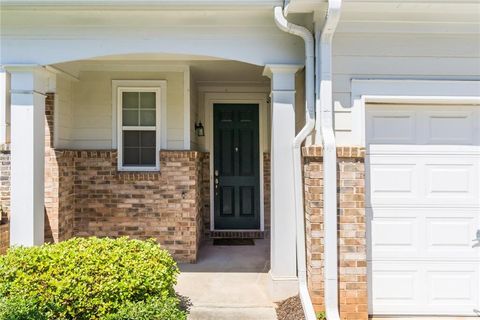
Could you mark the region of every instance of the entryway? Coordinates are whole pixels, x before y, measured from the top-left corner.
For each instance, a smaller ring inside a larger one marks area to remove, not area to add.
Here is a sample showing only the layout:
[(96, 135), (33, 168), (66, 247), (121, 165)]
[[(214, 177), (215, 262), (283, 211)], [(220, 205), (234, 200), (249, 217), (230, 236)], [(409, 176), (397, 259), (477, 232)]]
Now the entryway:
[(260, 230), (260, 170), (259, 147), (259, 106), (255, 104), (213, 104), (214, 126), (214, 162), (213, 166), (214, 204), (214, 230)]

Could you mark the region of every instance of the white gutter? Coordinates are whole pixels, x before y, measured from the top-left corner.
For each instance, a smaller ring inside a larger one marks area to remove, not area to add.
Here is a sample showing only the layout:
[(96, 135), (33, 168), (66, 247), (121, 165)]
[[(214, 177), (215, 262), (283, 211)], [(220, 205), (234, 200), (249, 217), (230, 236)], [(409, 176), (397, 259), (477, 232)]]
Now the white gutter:
[(305, 320), (317, 320), (308, 290), (307, 283), (306, 260), (304, 211), (303, 198), (303, 189), (301, 165), (301, 146), (304, 140), (308, 137), (315, 127), (315, 96), (314, 85), (315, 81), (314, 72), (314, 38), (311, 32), (307, 28), (290, 23), (284, 18), (282, 7), (275, 7), (274, 12), (275, 22), (280, 29), (284, 31), (301, 37), (305, 43), (305, 81), (306, 93), (305, 116), (306, 120), (305, 125), (294, 139), (292, 145), (294, 161), (294, 167), (295, 209), (296, 221), (297, 271), (299, 283), (299, 294), (305, 315)]
[(317, 45), (317, 75), (317, 84), (316, 89), (319, 96), (317, 96), (317, 115), (320, 119), (317, 118), (317, 128), (320, 128), (323, 147), (323, 193), (324, 237), (324, 274), (325, 300), (326, 316), (328, 320), (339, 320), (338, 297), (338, 252), (337, 247), (338, 243), (337, 206), (337, 184), (336, 153), (336, 144), (333, 126), (332, 72), (332, 47), (333, 37), (340, 18), (342, 0), (329, 0), (327, 13), (325, 23), (321, 32), (316, 31)]

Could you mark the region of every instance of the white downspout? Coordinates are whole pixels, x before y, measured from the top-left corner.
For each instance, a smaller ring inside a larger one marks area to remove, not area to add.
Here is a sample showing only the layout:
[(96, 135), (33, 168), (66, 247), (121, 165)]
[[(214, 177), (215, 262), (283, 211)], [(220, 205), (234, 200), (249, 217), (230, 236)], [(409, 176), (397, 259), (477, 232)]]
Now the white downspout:
[(316, 88), (319, 98), (317, 95), (317, 116), (321, 118), (317, 124), (317, 128), (319, 124), (322, 139), (323, 149), (323, 180), (324, 234), (324, 274), (325, 300), (326, 316), (328, 320), (339, 320), (338, 297), (338, 239), (337, 234), (338, 230), (337, 219), (337, 180), (336, 157), (336, 145), (333, 124), (332, 74), (332, 47), (333, 37), (340, 18), (342, 0), (329, 0), (326, 20), (321, 33), (316, 31), (317, 45), (320, 52), (317, 51), (317, 80)]
[(307, 285), (305, 235), (304, 209), (303, 200), (303, 189), (301, 165), (301, 146), (303, 142), (311, 133), (315, 126), (315, 95), (314, 86), (315, 80), (314, 71), (314, 53), (315, 47), (313, 34), (307, 28), (290, 23), (284, 18), (282, 7), (275, 7), (274, 11), (275, 21), (278, 27), (284, 31), (301, 37), (305, 43), (305, 85), (306, 89), (305, 118), (305, 125), (294, 139), (292, 144), (294, 164), (295, 212), (296, 218), (296, 243), (297, 271), (299, 283), (299, 294), (305, 315), (305, 320), (316, 320), (316, 314), (309, 294)]

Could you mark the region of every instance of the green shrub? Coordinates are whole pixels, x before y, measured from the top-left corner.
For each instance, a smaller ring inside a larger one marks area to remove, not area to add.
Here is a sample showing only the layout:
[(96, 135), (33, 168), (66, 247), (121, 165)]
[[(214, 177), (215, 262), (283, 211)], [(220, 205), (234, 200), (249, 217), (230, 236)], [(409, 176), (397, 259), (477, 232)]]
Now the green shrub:
[(107, 319), (118, 316), (110, 319), (130, 319), (134, 315), (153, 315), (155, 320), (158, 313), (162, 319), (181, 319), (186, 317), (178, 308), (178, 300), (173, 289), (179, 271), (172, 257), (153, 240), (146, 241), (132, 240), (125, 238), (114, 239), (102, 238), (75, 238), (56, 244), (47, 244), (40, 247), (25, 248), (21, 247), (10, 249), (6, 255), (0, 257), (0, 297), (3, 313), (0, 313), (0, 320), (29, 319), (68, 319), (82, 320)]
[(176, 319), (185, 319), (185, 315), (184, 312), (178, 309), (178, 300), (175, 298), (169, 298), (163, 301), (155, 298), (144, 301), (134, 303), (130, 302), (124, 306), (115, 314), (107, 317), (105, 320), (153, 320)]

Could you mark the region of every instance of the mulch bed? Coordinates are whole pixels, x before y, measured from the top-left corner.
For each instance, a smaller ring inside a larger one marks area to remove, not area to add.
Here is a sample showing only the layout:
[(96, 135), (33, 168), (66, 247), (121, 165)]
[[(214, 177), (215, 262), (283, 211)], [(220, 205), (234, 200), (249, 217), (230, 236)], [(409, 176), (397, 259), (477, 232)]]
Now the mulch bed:
[(297, 295), (277, 303), (276, 311), (278, 320), (304, 320), (304, 313), (299, 296)]

